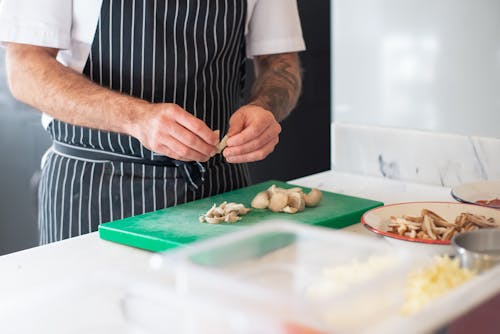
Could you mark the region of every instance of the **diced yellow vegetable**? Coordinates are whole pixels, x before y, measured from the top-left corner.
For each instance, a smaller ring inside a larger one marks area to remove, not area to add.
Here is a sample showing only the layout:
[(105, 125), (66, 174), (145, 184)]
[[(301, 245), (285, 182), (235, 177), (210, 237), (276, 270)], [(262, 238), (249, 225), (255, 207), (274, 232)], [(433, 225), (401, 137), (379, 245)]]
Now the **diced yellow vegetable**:
[(432, 265), (418, 270), (410, 274), (407, 281), (405, 295), (405, 302), (402, 308), (403, 315), (410, 315), (418, 311), (430, 302), (438, 297), (468, 281), (477, 274), (469, 269), (460, 268), (459, 259), (451, 259), (448, 255), (436, 257)]

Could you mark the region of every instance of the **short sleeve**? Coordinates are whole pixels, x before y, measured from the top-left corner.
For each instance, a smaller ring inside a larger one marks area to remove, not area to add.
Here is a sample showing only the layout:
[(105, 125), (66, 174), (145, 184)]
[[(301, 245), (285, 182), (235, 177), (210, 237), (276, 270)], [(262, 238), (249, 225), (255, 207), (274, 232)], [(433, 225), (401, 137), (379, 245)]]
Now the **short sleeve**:
[(258, 55), (303, 51), (305, 47), (296, 0), (254, 0), (253, 8), (249, 8), (249, 15), (246, 41), (247, 45), (247, 55), (250, 57)]
[(49, 47), (60, 49), (69, 49), (71, 45), (72, 5), (72, 0), (0, 0), (0, 42), (10, 42)]

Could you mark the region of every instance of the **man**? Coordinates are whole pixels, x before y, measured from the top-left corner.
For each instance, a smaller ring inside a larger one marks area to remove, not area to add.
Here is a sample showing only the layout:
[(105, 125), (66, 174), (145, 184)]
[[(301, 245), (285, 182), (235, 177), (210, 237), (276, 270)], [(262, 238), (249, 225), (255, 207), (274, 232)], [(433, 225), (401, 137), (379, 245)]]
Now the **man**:
[[(3, 0), (0, 6), (0, 39), (7, 47), (7, 68), (10, 88), (15, 97), (43, 112), (42, 123), (55, 142), (42, 161), (43, 166), (39, 190), (39, 216), (40, 244), (47, 243), (93, 231), (102, 223), (171, 206), (245, 186), (249, 183), (248, 170), (245, 163), (263, 159), (274, 150), (281, 129), (279, 123), (294, 107), (301, 90), (300, 66), (297, 54), (304, 46), (295, 0)], [(256, 75), (250, 100), (243, 105), (242, 97), (246, 56), (254, 59)], [(214, 129), (228, 135), (227, 146), (222, 155), (215, 154), (219, 139)]]

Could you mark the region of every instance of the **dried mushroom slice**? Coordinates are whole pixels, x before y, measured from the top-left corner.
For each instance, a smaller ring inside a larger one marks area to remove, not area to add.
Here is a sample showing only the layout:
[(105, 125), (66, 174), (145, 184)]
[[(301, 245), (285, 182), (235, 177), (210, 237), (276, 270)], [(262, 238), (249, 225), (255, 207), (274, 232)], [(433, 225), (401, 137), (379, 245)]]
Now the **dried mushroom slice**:
[(405, 215), (403, 215), (403, 219), (404, 219), (411, 222), (421, 224), (423, 223), (423, 217), (419, 216), (421, 217), (416, 217)]
[(452, 227), (454, 228), (450, 228), (443, 234), (442, 239), (443, 240), (451, 240), (451, 238), (455, 235), (457, 231), (456, 227)]
[(494, 218), (489, 218), (467, 212), (462, 212), (455, 218), (454, 223), (450, 223), (432, 211), (424, 208), (421, 212), (422, 216), (416, 217), (405, 215), (398, 217), (391, 216), (388, 226), (390, 232), (414, 238), (430, 239), (435, 240), (449, 240), (458, 233), (470, 231), (481, 228), (500, 227)]
[(481, 227), (498, 227), (493, 218), (491, 218), (487, 219), (486, 217), (477, 215), (470, 213), (465, 213), (467, 221)]
[(423, 216), (429, 216), (433, 221), (436, 226), (445, 227), (454, 227), (454, 224), (447, 221), (432, 211), (431, 211), (427, 209), (422, 209), (421, 214)]
[(433, 227), (434, 225), (433, 220), (429, 215), (425, 215), (423, 221), (423, 230), (432, 240), (436, 240), (437, 238), (435, 234), (434, 235)]

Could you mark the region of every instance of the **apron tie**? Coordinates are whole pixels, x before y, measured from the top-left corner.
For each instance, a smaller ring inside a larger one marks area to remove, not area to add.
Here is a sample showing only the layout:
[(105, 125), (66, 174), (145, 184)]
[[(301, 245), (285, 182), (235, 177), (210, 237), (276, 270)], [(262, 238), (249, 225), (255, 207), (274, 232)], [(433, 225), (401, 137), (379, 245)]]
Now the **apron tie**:
[(131, 163), (135, 163), (167, 167), (174, 167), (179, 170), (181, 176), (191, 190), (196, 191), (205, 180), (205, 176), (206, 170), (200, 162), (194, 161), (187, 162), (170, 158), (162, 155), (154, 154), (155, 159), (151, 160), (117, 153), (71, 145), (63, 142), (55, 141), (54, 140), (52, 148), (54, 152), (72, 158), (74, 158), (95, 161), (109, 161)]

